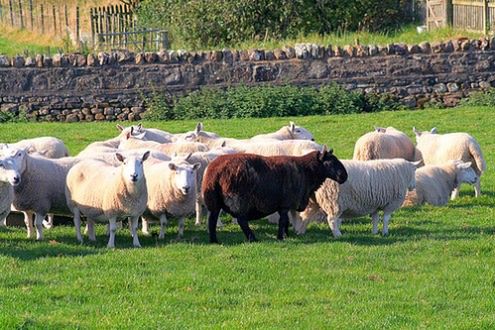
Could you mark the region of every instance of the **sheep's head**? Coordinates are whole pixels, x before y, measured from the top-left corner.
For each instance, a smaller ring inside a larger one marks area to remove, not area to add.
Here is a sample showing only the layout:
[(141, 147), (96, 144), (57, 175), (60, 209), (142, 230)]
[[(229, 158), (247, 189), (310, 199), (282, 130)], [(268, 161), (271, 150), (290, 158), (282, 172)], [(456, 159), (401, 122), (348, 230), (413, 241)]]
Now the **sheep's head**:
[(454, 161), (454, 165), (456, 169), (456, 181), (457, 185), (464, 183), (474, 184), (478, 181), (478, 177), (476, 173), (472, 167), (472, 163), (470, 162)]
[(303, 127), (299, 126), (298, 126), (293, 122), (291, 121), (288, 126), (286, 126), (289, 132), (292, 139), (307, 140), (315, 141), (314, 140), (314, 138), (311, 132)]
[(220, 138), (220, 136), (215, 133), (211, 132), (204, 131), (204, 127), (203, 123), (199, 122), (196, 126), (195, 130), (191, 131), (185, 133), (183, 139), (189, 142), (195, 142), (206, 143), (211, 140), (215, 140)]
[(420, 131), (415, 128), (417, 127), (413, 127), (413, 131), (416, 137), (416, 141), (417, 140), (422, 137), (425, 136), (434, 134), (438, 134), (438, 131), (436, 127), (433, 128), (429, 131)]
[(188, 194), (195, 191), (196, 185), (196, 171), (201, 167), (200, 163), (190, 164), (184, 159), (182, 160), (174, 160), (169, 162), (168, 165), (169, 170), (174, 174), (170, 177), (172, 178), (174, 187), (178, 190), (184, 195)]
[(319, 162), (322, 162), (325, 169), (325, 176), (341, 184), (347, 180), (348, 176), (347, 172), (344, 166), (333, 153), (333, 149), (327, 150), (327, 146), (324, 146), (322, 151), (317, 152), (317, 157)]
[(8, 157), (0, 159), (0, 181), (9, 183), (13, 186), (17, 186), (19, 184), (21, 180), (21, 176), (17, 167), (14, 161), (14, 158), (10, 157)]
[(150, 151), (146, 151), (142, 156), (131, 156), (125, 157), (120, 153), (116, 153), (116, 158), (121, 162), (122, 170), (122, 176), (125, 182), (129, 184), (135, 184), (140, 181), (144, 178), (144, 174), (143, 163), (150, 155)]
[(24, 173), (24, 172), (26, 168), (26, 157), (30, 148), (31, 147), (23, 148), (13, 148), (6, 144), (2, 150), (2, 157), (6, 159), (6, 158), (10, 159), (13, 163), (15, 167), (20, 174)]

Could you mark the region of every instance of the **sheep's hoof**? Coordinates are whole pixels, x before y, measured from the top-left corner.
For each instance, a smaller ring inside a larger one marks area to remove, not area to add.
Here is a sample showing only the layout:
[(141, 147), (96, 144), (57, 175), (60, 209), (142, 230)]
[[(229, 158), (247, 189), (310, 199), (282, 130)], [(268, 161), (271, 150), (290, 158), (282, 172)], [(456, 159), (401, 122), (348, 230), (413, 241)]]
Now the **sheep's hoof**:
[(201, 222), (197, 221), (195, 222), (195, 226), (200, 226), (201, 224)]
[(44, 219), (43, 224), (44, 228), (49, 229), (53, 228), (53, 224), (45, 220)]
[(343, 235), (339, 232), (335, 233), (333, 233), (333, 237), (334, 239), (338, 239)]
[(143, 230), (142, 234), (143, 236), (147, 236), (147, 237), (151, 236), (151, 233), (149, 232), (144, 232)]
[[(258, 242), (257, 238), (255, 236), (251, 236), (248, 238), (248, 242), (252, 243), (254, 242)], [(283, 241), (283, 236), (282, 239)]]

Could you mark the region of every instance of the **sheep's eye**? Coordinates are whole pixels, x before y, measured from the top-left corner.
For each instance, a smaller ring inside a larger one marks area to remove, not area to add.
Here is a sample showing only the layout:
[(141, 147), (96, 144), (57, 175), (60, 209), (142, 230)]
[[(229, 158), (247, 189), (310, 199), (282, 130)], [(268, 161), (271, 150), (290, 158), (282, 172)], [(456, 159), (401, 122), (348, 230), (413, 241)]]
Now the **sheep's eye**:
[(4, 168), (4, 164), (2, 163), (0, 163), (0, 168)]

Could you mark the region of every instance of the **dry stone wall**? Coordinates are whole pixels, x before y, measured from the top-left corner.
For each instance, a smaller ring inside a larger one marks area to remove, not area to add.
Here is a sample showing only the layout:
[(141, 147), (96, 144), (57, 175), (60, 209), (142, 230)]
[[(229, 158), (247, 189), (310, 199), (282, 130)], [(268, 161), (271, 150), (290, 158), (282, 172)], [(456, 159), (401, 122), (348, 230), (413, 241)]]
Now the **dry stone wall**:
[(238, 84), (287, 84), (316, 86), (336, 82), (351, 90), (395, 94), (409, 107), (420, 107), (429, 102), (437, 102), (449, 106), (454, 106), (472, 91), (487, 88), (495, 84), (495, 40), (482, 39), (478, 40), (459, 39), (441, 43), (412, 45), (394, 44), (383, 46), (353, 46), (339, 47), (302, 44), (272, 51), (255, 50), (243, 51), (230, 50), (199, 52), (164, 51), (157, 53), (138, 53), (120, 52), (92, 54), (86, 56), (79, 54), (27, 57), (18, 56), (11, 58), (0, 56), (0, 111), (21, 112), (34, 119), (41, 121), (68, 121), (139, 120), (146, 107), (146, 99), (154, 93), (165, 93), (170, 98), (186, 94), (191, 91), (206, 86), (216, 86), (220, 88)]

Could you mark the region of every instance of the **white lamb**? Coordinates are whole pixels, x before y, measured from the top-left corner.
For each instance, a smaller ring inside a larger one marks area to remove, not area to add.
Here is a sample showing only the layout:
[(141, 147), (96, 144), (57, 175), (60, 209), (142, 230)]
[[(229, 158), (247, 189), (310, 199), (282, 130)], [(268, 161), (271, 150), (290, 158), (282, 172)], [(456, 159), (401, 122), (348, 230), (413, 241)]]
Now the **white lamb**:
[(50, 159), (30, 154), (23, 149), (11, 149), (11, 157), (18, 169), (21, 176), (20, 183), (14, 187), (14, 200), (12, 204), (14, 209), (25, 213), (25, 219), (28, 238), (32, 236), (33, 227), (31, 221), (31, 216), (34, 212), (35, 217), (36, 235), (37, 240), (43, 240), (43, 219), (48, 213), (65, 215), (70, 214), (65, 201), (65, 196), (64, 192), (66, 175), (70, 168), (79, 161), (77, 158), (67, 157), (56, 159)]
[(407, 194), (404, 206), (417, 205), (421, 205), (425, 203), (438, 206), (447, 204), (454, 189), (458, 187), (462, 183), (474, 184), (477, 180), (477, 176), (472, 167), (471, 162), (453, 161), (449, 161), (442, 165), (427, 165), (416, 170), (416, 188)]
[(415, 161), (415, 146), (408, 136), (402, 132), (392, 127), (388, 127), (386, 128), (375, 128), (375, 131), (367, 133), (359, 138), (356, 142), (354, 149), (353, 160), (359, 160), (385, 159), (402, 158), (411, 161)]
[(74, 222), (78, 241), (82, 242), (81, 227), (81, 215), (88, 217), (88, 232), (90, 240), (96, 240), (92, 222), (97, 221), (109, 221), (109, 234), (108, 248), (115, 248), (115, 234), (117, 227), (116, 223), (118, 219), (131, 217), (131, 230), (134, 247), (140, 247), (137, 231), (138, 220), (145, 210), (148, 196), (143, 168), (143, 162), (148, 158), (150, 153), (146, 152), (142, 157), (131, 157), (127, 158), (116, 152), (116, 157), (122, 163), (118, 168), (97, 160), (85, 160), (74, 166), (67, 175), (67, 182), (65, 191), (67, 206), (74, 215)]
[[(480, 184), (480, 177), (486, 169), (486, 164), (479, 144), (475, 138), (466, 133), (459, 133), (437, 134), (437, 129), (433, 128), (430, 132), (427, 131), (421, 132), (413, 128), (413, 130), (416, 136), (418, 155), (423, 161), (425, 165), (440, 165), (450, 160), (459, 160), (465, 162), (471, 162), (473, 169), (477, 175), (478, 179), (474, 185), (475, 192), (475, 196), (479, 197), (481, 193)], [(458, 196), (460, 187), (456, 187), (452, 194), (452, 200)]]
[(9, 156), (4, 158), (0, 159), (0, 218), (4, 224), (7, 217), (11, 210), (11, 206), (14, 199), (14, 192), (13, 187), (19, 185), (21, 177), (17, 167), (14, 161)]
[(36, 138), (28, 139), (18, 141), (18, 142), (6, 145), (4, 148), (17, 149), (25, 149), (29, 153), (35, 153), (41, 156), (52, 159), (66, 157), (69, 155), (68, 150), (63, 141), (57, 138), (53, 137), (40, 137)]
[(201, 166), (199, 163), (191, 164), (183, 158), (175, 158), (169, 162), (158, 162), (145, 165), (145, 174), (153, 180), (147, 180), (148, 197), (147, 207), (142, 219), (143, 226), (142, 229), (144, 234), (149, 234), (149, 221), (153, 218), (158, 218), (160, 222), (160, 229), (159, 238), (163, 239), (165, 234), (167, 219), (167, 215), (178, 217), (178, 237), (182, 237), (184, 231), (185, 217), (194, 213), (197, 193), (196, 171)]
[(302, 221), (295, 226), (296, 233), (303, 234), (309, 221), (318, 219), (319, 212), (323, 212), (335, 238), (341, 236), (340, 225), (343, 218), (348, 218), (371, 215), (373, 226), (373, 234), (378, 233), (379, 211), (384, 211), (382, 235), (387, 235), (389, 222), (393, 212), (403, 204), (407, 191), (415, 188), (415, 171), (418, 164), (401, 159), (364, 161), (348, 160), (342, 160), (348, 174), (348, 179), (345, 183), (340, 185), (334, 181), (327, 179), (315, 193), (316, 205), (314, 201), (305, 211), (300, 214)]

